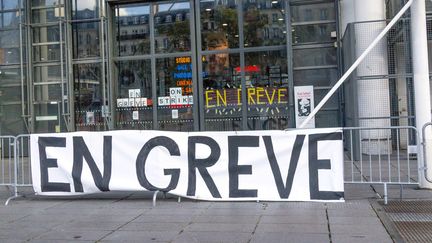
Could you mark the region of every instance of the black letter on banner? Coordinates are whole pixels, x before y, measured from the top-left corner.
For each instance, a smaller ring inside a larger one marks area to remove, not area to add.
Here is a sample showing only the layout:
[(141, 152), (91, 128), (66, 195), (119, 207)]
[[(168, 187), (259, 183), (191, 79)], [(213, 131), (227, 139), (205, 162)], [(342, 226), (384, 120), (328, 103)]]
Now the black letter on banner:
[(286, 185), (284, 185), (281, 174), (279, 166), (274, 152), (272, 141), (270, 136), (263, 136), (264, 143), (266, 148), (267, 154), (277, 187), (279, 194), (282, 199), (287, 199), (289, 196), (291, 191), (294, 178), (302, 147), (305, 139), (305, 135), (298, 135), (295, 140), (291, 156), (288, 173), (286, 181)]
[(252, 165), (238, 165), (239, 153), (238, 149), (241, 147), (259, 147), (259, 136), (228, 136), (229, 161), (229, 187), (230, 189), (229, 196), (233, 198), (246, 197), (257, 197), (257, 190), (238, 190), (239, 184), (239, 178), (238, 178), (240, 174), (252, 174)]
[(139, 153), (137, 157), (136, 164), (137, 177), (141, 186), (150, 191), (154, 191), (158, 190), (163, 191), (168, 191), (172, 190), (176, 188), (179, 180), (180, 169), (164, 169), (164, 175), (171, 175), (171, 180), (167, 188), (159, 188), (154, 186), (148, 181), (146, 177), (145, 164), (148, 156), (152, 149), (158, 146), (162, 146), (166, 148), (169, 152), (171, 156), (180, 156), (180, 151), (178, 146), (175, 141), (168, 137), (160, 136), (161, 137), (156, 137), (149, 140), (143, 147)]
[[(196, 188), (196, 168), (197, 168), (205, 182), (209, 190), (214, 198), (222, 198), (214, 182), (211, 177), (206, 168), (212, 166), (219, 160), (220, 154), (220, 148), (216, 141), (209, 137), (199, 136), (191, 136), (188, 140), (188, 159), (189, 175), (187, 195), (190, 196), (194, 196)], [(196, 144), (198, 143), (205, 144), (210, 148), (211, 152), (209, 157), (205, 159), (196, 159)]]
[(103, 177), (101, 174), (89, 150), (82, 137), (73, 137), (74, 162), (73, 167), (72, 175), (74, 182), (75, 192), (83, 192), (83, 188), (81, 180), (83, 166), (84, 157), (90, 169), (95, 184), (99, 190), (104, 191), (109, 191), (109, 184), (111, 175), (112, 159), (112, 136), (104, 136), (103, 153), (103, 162), (104, 166), (103, 171)]
[(310, 196), (311, 200), (338, 200), (344, 196), (344, 192), (323, 191), (319, 191), (319, 187), (318, 180), (319, 182), (318, 174), (318, 170), (323, 169), (331, 169), (331, 164), (330, 160), (318, 160), (318, 141), (342, 140), (342, 133), (338, 132), (339, 133), (313, 134), (309, 135), (309, 172)]
[(66, 147), (66, 138), (54, 137), (39, 137), (38, 141), (39, 151), (40, 162), (41, 184), (41, 192), (71, 192), (69, 183), (50, 183), (48, 176), (48, 168), (56, 168), (58, 167), (57, 163), (57, 159), (47, 159), (46, 148), (49, 147)]

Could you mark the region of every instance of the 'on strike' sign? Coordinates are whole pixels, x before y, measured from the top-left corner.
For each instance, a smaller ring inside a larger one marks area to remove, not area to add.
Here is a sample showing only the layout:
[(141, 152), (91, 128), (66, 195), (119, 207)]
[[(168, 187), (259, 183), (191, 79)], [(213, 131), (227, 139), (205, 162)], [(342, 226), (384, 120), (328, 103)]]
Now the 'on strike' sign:
[(243, 201), (248, 200), (287, 201), (340, 201), (344, 198), (342, 130), (338, 128), (284, 131), (205, 132), (194, 132), (132, 131), (85, 132), (46, 134), (31, 134), (31, 162), (34, 191), (40, 195), (72, 195), (110, 191), (166, 191), (179, 196), (205, 200)]

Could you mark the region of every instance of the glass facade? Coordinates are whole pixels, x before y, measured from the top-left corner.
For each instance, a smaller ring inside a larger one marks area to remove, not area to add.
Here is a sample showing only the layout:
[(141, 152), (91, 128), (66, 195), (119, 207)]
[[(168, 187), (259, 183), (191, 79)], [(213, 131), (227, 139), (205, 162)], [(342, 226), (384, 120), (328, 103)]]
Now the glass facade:
[[(153, 129), (177, 131), (218, 131), (283, 129), (295, 127), (294, 86), (314, 85), (316, 105), (339, 76), (337, 48), (337, 3), (333, 0), (308, 1), (250, 0), (115, 1), (107, 0), (0, 0), (0, 126), (2, 134), (13, 134), (39, 132), (92, 131), (123, 129)], [(318, 115), (316, 123), (318, 127), (341, 126), (340, 101), (336, 95)]]

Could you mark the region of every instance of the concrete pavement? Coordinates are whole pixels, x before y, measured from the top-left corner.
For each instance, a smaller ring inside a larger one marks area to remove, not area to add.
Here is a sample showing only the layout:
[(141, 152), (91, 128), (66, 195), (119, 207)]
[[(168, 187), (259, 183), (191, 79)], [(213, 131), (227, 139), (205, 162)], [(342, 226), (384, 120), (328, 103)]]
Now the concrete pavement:
[[(186, 242), (351, 242), (392, 242), (400, 238), (376, 202), (380, 190), (366, 185), (346, 185), (346, 203), (272, 202), (208, 202), (184, 200), (179, 204), (175, 198), (159, 199), (156, 207), (152, 207), (151, 194), (145, 193), (109, 193), (72, 199), (68, 198), (45, 198), (32, 196), (15, 200), (8, 206), (0, 205), (0, 242), (7, 242)], [(421, 191), (410, 188), (405, 190), (405, 196), (420, 194), (432, 198), (430, 191)], [(390, 191), (390, 200), (398, 198), (400, 193)], [(3, 188), (0, 194), (3, 203), (8, 195)]]

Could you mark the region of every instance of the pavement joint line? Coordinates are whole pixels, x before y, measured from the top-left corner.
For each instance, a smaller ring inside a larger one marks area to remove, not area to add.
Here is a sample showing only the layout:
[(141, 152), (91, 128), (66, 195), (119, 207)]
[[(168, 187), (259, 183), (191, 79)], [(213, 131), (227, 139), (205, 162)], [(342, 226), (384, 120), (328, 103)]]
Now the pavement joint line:
[(129, 199), (134, 193), (131, 193), (126, 196), (118, 199), (112, 202), (112, 203), (116, 203), (121, 201)]
[(103, 239), (117, 231), (128, 224), (135, 220), (146, 213), (148, 211), (145, 211), (139, 214), (138, 215), (127, 222), (121, 225), (115, 229), (103, 236), (99, 239), (94, 242), (99, 242), (103, 240)]
[[(248, 243), (250, 243), (256, 231), (256, 229), (257, 229), (260, 222), (260, 219), (261, 221), (263, 215), (261, 214), (259, 217), (257, 222), (251, 234), (251, 236), (249, 240), (248, 239)], [(265, 211), (267, 209), (268, 205), (267, 203), (262, 203), (261, 205), (263, 206), (262, 210)]]
[(325, 206), (326, 217), (328, 230), (329, 242), (332, 243), (332, 237), (330, 224), (328, 211), (328, 207), (326, 203), (324, 204)]
[(372, 209), (375, 213), (386, 231), (393, 241), (393, 242), (398, 243), (403, 243), (405, 242), (393, 223), (392, 222), (385, 212), (385, 211), (381, 205), (375, 200), (370, 200), (369, 202)]
[[(185, 228), (193, 224), (193, 220), (194, 221), (196, 217), (201, 216), (203, 215), (204, 211), (208, 210), (209, 208), (210, 210), (211, 205), (215, 203), (211, 203), (204, 209), (206, 210), (201, 210), (200, 214), (193, 217), (192, 218), (189, 223), (184, 226), (179, 232), (177, 235), (178, 236), (180, 236), (185, 230)], [(172, 240), (168, 242), (171, 242), (175, 240), (175, 239)]]

